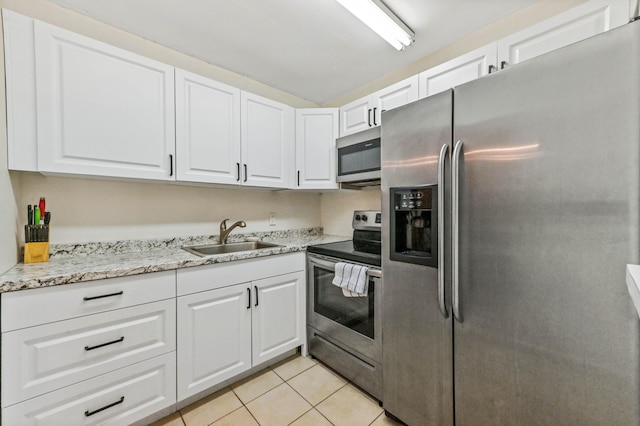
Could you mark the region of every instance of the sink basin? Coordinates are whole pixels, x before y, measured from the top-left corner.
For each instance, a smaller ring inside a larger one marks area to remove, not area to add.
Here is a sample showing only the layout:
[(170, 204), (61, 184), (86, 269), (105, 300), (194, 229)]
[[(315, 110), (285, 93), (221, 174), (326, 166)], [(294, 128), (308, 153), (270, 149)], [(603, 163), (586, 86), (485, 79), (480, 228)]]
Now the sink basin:
[(214, 244), (194, 246), (186, 246), (181, 248), (193, 254), (200, 256), (207, 256), (212, 255), (233, 253), (245, 251), (265, 249), (277, 247), (281, 247), (281, 245), (274, 244), (257, 241), (252, 241), (248, 242), (242, 242), (222, 244)]

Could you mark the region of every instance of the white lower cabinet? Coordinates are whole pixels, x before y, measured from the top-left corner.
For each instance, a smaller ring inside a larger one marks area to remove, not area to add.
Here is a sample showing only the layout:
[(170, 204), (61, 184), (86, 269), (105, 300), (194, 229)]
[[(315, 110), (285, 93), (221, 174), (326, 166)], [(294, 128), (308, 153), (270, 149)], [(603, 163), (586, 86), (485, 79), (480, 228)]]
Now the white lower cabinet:
[(83, 283), (0, 294), (1, 318), (1, 361), (2, 375), (1, 388), (2, 424), (13, 425), (129, 424), (169, 407), (176, 402), (176, 271), (165, 271), (134, 276), (93, 281)]
[(78, 425), (111, 424), (126, 425), (142, 419), (170, 406), (175, 404), (175, 351), (101, 375), (3, 409), (2, 414), (2, 423), (8, 425)]
[(178, 388), (178, 396), (180, 400), (206, 389), (214, 384), (219, 383), (245, 371), (251, 367), (251, 312), (250, 291), (248, 284), (240, 284), (220, 289), (202, 292), (178, 298), (178, 325), (180, 329), (178, 336), (178, 363), (179, 367)]
[(2, 368), (2, 405), (7, 406), (18, 402), (136, 362), (171, 351), (175, 351), (175, 301), (171, 299), (93, 315), (56, 322), (6, 333), (2, 337), (2, 367), (14, 365), (20, 360), (18, 368)]
[(178, 384), (177, 393), (179, 401), (203, 391), (290, 350), (306, 343), (305, 318), (304, 252), (270, 257), (188, 269), (178, 271), (178, 294), (194, 290), (204, 290), (178, 297), (177, 307), (178, 349)]
[(252, 356), (253, 364), (257, 365), (304, 343), (305, 304), (304, 299), (305, 277), (302, 271), (293, 273), (259, 280), (252, 283), (254, 291), (253, 295), (252, 328)]

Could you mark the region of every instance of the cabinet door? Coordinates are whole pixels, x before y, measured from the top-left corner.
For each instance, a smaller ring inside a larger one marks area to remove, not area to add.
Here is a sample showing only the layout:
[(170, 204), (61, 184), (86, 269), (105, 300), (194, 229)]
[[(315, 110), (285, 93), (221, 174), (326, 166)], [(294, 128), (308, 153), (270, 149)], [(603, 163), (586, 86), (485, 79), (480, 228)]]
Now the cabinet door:
[(332, 108), (315, 108), (311, 109), (296, 109), (296, 181), (293, 187), (303, 189), (334, 189), (338, 187), (336, 181), (336, 147), (335, 142), (338, 135), (338, 109)]
[(8, 169), (15, 170), (37, 171), (37, 134), (36, 111), (35, 58), (34, 31), (34, 20), (6, 9), (2, 9), (4, 46), (6, 89), (8, 160)]
[(347, 104), (340, 108), (340, 137), (346, 136), (373, 127), (371, 96), (367, 96)]
[(232, 377), (251, 367), (251, 298), (249, 285), (241, 284), (179, 297), (177, 304), (178, 338), (177, 336), (178, 358), (178, 401), (182, 400)]
[(414, 101), (418, 100), (419, 90), (419, 83), (418, 74), (409, 78), (394, 84), (373, 94), (374, 108), (372, 113), (373, 119), (373, 124), (378, 127), (382, 121), (382, 112), (404, 105)]
[(297, 272), (263, 279), (252, 282), (253, 290), (257, 293), (253, 307), (252, 330), (253, 366), (257, 365), (298, 346), (304, 344), (306, 340), (305, 321), (305, 299), (304, 272)]
[(38, 164), (39, 171), (164, 180), (173, 180), (173, 157), (175, 144), (174, 117), (174, 82), (173, 67), (152, 60), (44, 23), (35, 21)]
[(497, 59), (497, 46), (495, 42), (485, 46), (451, 60), (425, 71), (419, 74), (419, 97), (422, 98), (441, 92), (488, 74), (490, 70), (490, 66), (495, 67)]
[(627, 0), (593, 0), (517, 33), (502, 39), (498, 42), (498, 59), (501, 67), (516, 64), (557, 49), (627, 23), (629, 19), (629, 4)]
[(295, 111), (292, 107), (246, 92), (241, 92), (241, 124), (243, 185), (280, 188), (288, 188), (294, 173), (295, 145)]
[(177, 68), (175, 72), (176, 86), (176, 128), (177, 180), (183, 181), (234, 184), (240, 184), (240, 90), (198, 75)]

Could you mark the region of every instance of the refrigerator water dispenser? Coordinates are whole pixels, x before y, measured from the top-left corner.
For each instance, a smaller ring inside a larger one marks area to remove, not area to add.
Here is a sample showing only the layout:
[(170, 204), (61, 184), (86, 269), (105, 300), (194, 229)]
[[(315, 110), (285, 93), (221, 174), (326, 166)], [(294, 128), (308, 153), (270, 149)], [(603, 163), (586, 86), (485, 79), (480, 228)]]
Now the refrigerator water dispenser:
[(427, 185), (425, 186), (390, 188), (391, 205), (390, 230), (390, 260), (423, 265), (437, 267), (437, 185)]

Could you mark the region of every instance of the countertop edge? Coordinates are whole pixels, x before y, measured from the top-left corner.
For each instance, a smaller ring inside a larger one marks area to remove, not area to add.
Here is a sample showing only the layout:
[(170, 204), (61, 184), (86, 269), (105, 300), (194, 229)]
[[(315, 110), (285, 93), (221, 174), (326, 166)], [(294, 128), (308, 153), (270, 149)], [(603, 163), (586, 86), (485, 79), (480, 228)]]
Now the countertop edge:
[(51, 260), (45, 263), (27, 264), (19, 263), (0, 277), (0, 293), (42, 288), (104, 279), (115, 278), (201, 266), (305, 251), (308, 245), (347, 240), (349, 237), (325, 235), (307, 236), (301, 241), (297, 238), (270, 239), (269, 241), (281, 246), (272, 248), (201, 257), (187, 252), (179, 248), (168, 248), (136, 253), (123, 253), (103, 255), (88, 255)]

